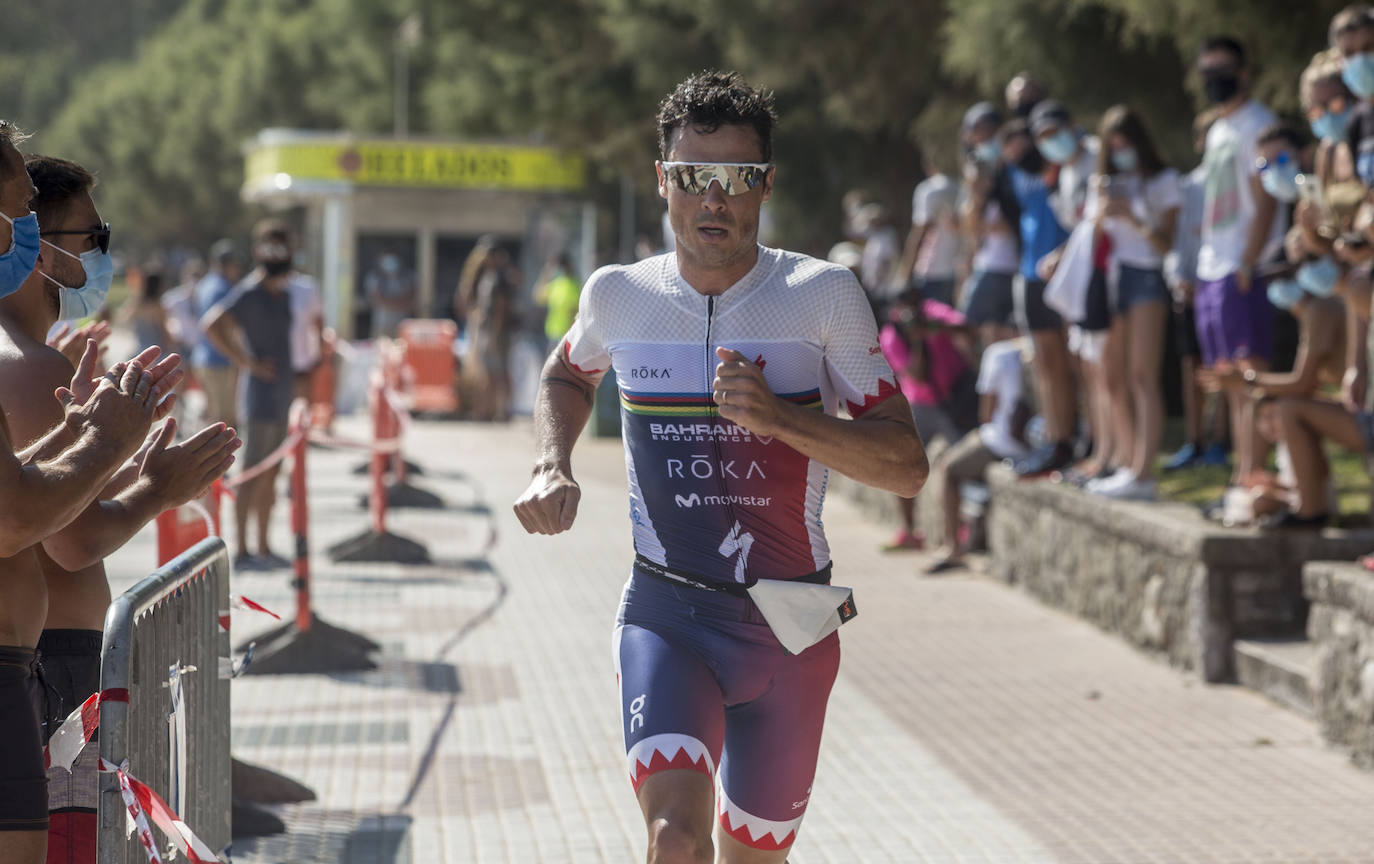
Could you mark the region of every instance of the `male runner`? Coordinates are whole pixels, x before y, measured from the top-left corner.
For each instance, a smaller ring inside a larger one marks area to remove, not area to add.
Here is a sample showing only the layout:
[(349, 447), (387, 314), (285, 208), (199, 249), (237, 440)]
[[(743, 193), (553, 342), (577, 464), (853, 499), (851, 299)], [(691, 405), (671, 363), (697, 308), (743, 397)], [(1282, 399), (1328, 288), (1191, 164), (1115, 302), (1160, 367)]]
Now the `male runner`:
[[(929, 468), (907, 404), (879, 348), (875, 322), (862, 289), (849, 270), (804, 256), (757, 245), (759, 206), (771, 196), (772, 95), (749, 86), (735, 73), (705, 72), (684, 80), (660, 107), (658, 181), (676, 239), (676, 252), (593, 273), (581, 295), (578, 321), (545, 366), (535, 413), (538, 454), (532, 481), (514, 508), (529, 533), (556, 534), (572, 527), (581, 493), (569, 467), (573, 443), (588, 418), (598, 381), (613, 368), (620, 391), (637, 560), (622, 600), (613, 639), (629, 771), (648, 828), (650, 862), (710, 862), (714, 812), (719, 814), (715, 853), (717, 862), (782, 862), (795, 839), (814, 777), (825, 706), (839, 663), (835, 632), (794, 656), (785, 652), (742, 585), (759, 579), (829, 582), (830, 558), (820, 519), (828, 468), (899, 495), (915, 495)], [(842, 403), (854, 420), (835, 417)], [(686, 586), (683, 578), (722, 590)]]

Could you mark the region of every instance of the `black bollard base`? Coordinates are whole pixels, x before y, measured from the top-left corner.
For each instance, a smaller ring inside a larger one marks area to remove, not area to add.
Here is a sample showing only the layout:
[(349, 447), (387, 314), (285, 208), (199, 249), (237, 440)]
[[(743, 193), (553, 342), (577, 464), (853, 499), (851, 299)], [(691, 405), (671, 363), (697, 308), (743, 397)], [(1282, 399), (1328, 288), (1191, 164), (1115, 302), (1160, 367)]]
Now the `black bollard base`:
[(331, 546), (328, 551), (331, 560), (335, 562), (388, 562), (406, 564), (429, 564), (431, 560), (427, 548), (419, 542), (388, 531), (380, 534), (367, 530), (361, 534)]
[[(369, 459), (352, 468), (352, 473), (357, 476), (365, 476), (369, 474), (371, 470), (371, 460)], [(418, 476), (424, 476), (424, 470), (420, 465), (405, 459), (406, 473)], [(392, 474), (390, 467), (388, 463), (387, 475)]]
[(291, 778), (266, 768), (241, 761), (231, 757), (231, 785), (233, 800), (263, 804), (297, 803), (317, 800), (316, 793), (310, 788)]
[[(411, 485), (407, 483), (395, 483), (386, 488), (386, 503), (388, 507), (401, 508), (430, 509), (442, 509), (445, 505), (442, 499), (434, 493)], [(359, 506), (363, 509), (369, 509), (371, 494), (363, 494), (359, 499)]]
[(231, 813), (231, 835), (235, 838), (261, 837), (284, 833), (286, 829), (283, 821), (274, 814), (251, 803), (234, 798), (232, 802)]
[[(325, 622), (312, 612), (311, 617), (311, 630), (319, 629), (330, 632), (329, 638), (348, 644), (353, 648), (364, 653), (380, 650), (380, 645), (367, 637)], [(240, 643), (235, 651), (246, 652), (250, 643), (256, 643), (260, 647), (290, 636), (296, 629), (294, 621), (289, 621)], [(255, 662), (258, 655), (258, 648), (254, 648)]]
[(376, 669), (376, 663), (368, 656), (370, 651), (376, 649), (376, 645), (366, 638), (322, 621), (316, 617), (307, 631), (296, 630), (293, 626), (267, 642), (258, 638), (252, 661), (242, 674), (312, 674)]

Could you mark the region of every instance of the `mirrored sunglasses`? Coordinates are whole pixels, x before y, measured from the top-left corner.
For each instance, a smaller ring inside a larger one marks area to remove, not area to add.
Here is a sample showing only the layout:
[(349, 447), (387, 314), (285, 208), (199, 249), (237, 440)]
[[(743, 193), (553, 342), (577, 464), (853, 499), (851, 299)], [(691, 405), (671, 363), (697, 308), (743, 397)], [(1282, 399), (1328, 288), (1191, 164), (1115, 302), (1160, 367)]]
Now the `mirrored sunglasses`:
[(768, 163), (709, 163), (661, 162), (666, 178), (688, 194), (701, 195), (705, 193), (712, 182), (719, 184), (724, 193), (731, 196), (747, 193), (761, 184), (772, 166)]

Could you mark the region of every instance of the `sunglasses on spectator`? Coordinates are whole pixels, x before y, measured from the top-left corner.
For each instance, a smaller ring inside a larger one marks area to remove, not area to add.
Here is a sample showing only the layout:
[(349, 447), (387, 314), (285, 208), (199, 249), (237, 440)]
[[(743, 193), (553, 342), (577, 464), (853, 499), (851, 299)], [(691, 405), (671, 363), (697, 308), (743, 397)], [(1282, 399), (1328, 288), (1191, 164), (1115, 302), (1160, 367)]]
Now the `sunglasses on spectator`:
[(661, 162), (661, 166), (667, 179), (674, 183), (678, 188), (690, 194), (704, 195), (712, 182), (718, 183), (724, 193), (731, 196), (744, 194), (752, 190), (762, 183), (771, 167), (770, 163), (711, 163)]
[(1258, 172), (1262, 172), (1274, 167), (1286, 167), (1294, 160), (1290, 152), (1284, 151), (1276, 155), (1272, 161), (1262, 157), (1256, 159), (1255, 167)]
[(1319, 104), (1312, 105), (1307, 111), (1307, 118), (1311, 121), (1315, 121), (1328, 114), (1343, 114), (1347, 109), (1347, 99), (1343, 96), (1335, 96), (1323, 105)]
[(53, 230), (42, 231), (42, 236), (65, 235), (81, 235), (94, 236), (98, 246), (102, 253), (108, 253), (110, 242), (111, 229), (109, 223), (103, 223), (100, 227), (85, 229)]

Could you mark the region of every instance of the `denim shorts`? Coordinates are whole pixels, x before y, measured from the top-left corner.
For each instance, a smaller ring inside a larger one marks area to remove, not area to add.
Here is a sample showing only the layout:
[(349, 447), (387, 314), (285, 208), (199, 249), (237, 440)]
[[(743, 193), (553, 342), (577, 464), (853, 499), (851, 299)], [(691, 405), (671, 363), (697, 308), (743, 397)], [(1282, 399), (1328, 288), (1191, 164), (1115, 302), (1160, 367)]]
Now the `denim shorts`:
[(1151, 302), (1170, 303), (1171, 296), (1160, 269), (1145, 269), (1123, 264), (1119, 266), (1119, 279), (1115, 312), (1118, 316), (1126, 314), (1137, 305)]
[(954, 277), (944, 278), (927, 278), (917, 277), (914, 281), (915, 286), (920, 292), (923, 299), (934, 300), (949, 306), (955, 306), (955, 291), (956, 283)]
[(1013, 296), (1013, 274), (983, 271), (974, 271), (965, 284), (961, 311), (968, 323), (975, 326), (989, 324), (1012, 326), (1015, 322)]

